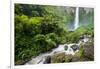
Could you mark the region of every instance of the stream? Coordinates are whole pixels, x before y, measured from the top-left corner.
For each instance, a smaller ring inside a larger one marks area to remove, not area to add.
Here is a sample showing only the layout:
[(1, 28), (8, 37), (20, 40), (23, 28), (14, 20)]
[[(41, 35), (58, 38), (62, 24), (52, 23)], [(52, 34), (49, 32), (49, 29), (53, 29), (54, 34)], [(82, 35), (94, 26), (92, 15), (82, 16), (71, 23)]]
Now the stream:
[(73, 55), (77, 52), (78, 52), (80, 48), (80, 44), (83, 44), (89, 41), (89, 37), (85, 36), (84, 37), (83, 39), (79, 39), (81, 40), (77, 43), (66, 44), (62, 44), (60, 45), (56, 48), (52, 49), (52, 51), (50, 52), (43, 53), (39, 55), (38, 56), (33, 58), (24, 65), (37, 64), (44, 64), (45, 60), (47, 56), (52, 56), (56, 53), (60, 53), (64, 52), (66, 56), (67, 55), (69, 54)]

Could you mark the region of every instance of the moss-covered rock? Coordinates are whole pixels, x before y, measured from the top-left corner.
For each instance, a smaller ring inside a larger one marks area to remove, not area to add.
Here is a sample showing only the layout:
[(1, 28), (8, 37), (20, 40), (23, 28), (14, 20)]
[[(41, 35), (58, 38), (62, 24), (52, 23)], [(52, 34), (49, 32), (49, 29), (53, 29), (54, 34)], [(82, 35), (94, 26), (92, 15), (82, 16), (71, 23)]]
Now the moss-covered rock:
[(66, 55), (65, 58), (65, 62), (72, 62), (72, 57), (74, 56), (70, 55)]
[(65, 62), (65, 53), (63, 52), (64, 53), (60, 53), (54, 54), (51, 58), (51, 63), (61, 63)]
[(83, 45), (81, 45), (79, 52), (74, 55), (75, 58), (77, 56), (78, 59), (79, 57), (79, 61), (93, 61), (94, 59), (94, 45), (93, 41), (89, 42), (88, 42)]
[(94, 46), (93, 42), (88, 42), (87, 44), (83, 46), (84, 52), (84, 57), (88, 59), (89, 60), (94, 60), (94, 48), (93, 44)]

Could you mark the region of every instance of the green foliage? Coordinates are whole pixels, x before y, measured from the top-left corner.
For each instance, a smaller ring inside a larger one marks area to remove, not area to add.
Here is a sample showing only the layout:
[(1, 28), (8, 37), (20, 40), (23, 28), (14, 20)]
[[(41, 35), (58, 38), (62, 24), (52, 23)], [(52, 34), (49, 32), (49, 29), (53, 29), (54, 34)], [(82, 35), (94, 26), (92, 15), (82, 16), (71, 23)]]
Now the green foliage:
[(80, 53), (80, 57), (81, 59), (84, 58), (84, 50), (81, 46), (79, 53)]
[(70, 32), (66, 35), (66, 38), (67, 42), (72, 43), (76, 43), (80, 40), (80, 36), (87, 35), (87, 34), (90, 35), (94, 35), (93, 30), (93, 28), (89, 27), (90, 28), (84, 27), (79, 27), (76, 31)]
[[(73, 21), (75, 16), (74, 16), (72, 12), (68, 13), (67, 10), (68, 12), (67, 8), (59, 6), (60, 7), (54, 6), (44, 6), (36, 5), (20, 4), (15, 4), (15, 28), (14, 26), (15, 30), (15, 63), (16, 65), (23, 64), (29, 60), (33, 57), (34, 57), (40, 54), (41, 53), (49, 51), (58, 46), (58, 44), (61, 44), (69, 42), (70, 43), (74, 42), (78, 42), (81, 35), (87, 34), (94, 35), (93, 32), (93, 26), (92, 26), (88, 28), (81, 27), (75, 31), (71, 32), (70, 32), (66, 29), (65, 24), (67, 24)], [(61, 54), (62, 56), (57, 57), (57, 62), (63, 62), (65, 61), (65, 60), (63, 61), (62, 58), (65, 57), (64, 54)], [(67, 58), (66, 59), (66, 61), (69, 61)], [(92, 19), (91, 17), (90, 22)], [(56, 61), (56, 58), (55, 59)]]
[(22, 4), (15, 4), (15, 13), (19, 15), (23, 15), (21, 14), (26, 15), (29, 17), (39, 16), (43, 16), (45, 14), (44, 7), (39, 6), (41, 5), (37, 5), (33, 6), (35, 5)]
[(49, 40), (49, 39), (57, 43), (60, 41), (58, 41), (59, 37), (54, 33), (50, 33), (46, 35), (46, 39)]
[[(35, 56), (43, 52), (44, 52), (48, 51), (57, 46), (57, 45), (55, 44), (60, 43), (59, 38), (61, 38), (61, 36), (63, 32), (60, 31), (64, 29), (63, 28), (61, 29), (57, 23), (50, 22), (48, 17), (45, 21), (44, 19), (46, 18), (44, 17), (45, 18), (41, 17), (34, 17), (30, 18), (25, 15), (15, 15), (15, 64), (22, 64), (27, 61), (33, 56)], [(56, 33), (58, 34), (55, 34)]]
[(33, 17), (29, 19), (29, 23), (33, 25), (38, 25), (42, 22), (43, 18), (44, 17)]

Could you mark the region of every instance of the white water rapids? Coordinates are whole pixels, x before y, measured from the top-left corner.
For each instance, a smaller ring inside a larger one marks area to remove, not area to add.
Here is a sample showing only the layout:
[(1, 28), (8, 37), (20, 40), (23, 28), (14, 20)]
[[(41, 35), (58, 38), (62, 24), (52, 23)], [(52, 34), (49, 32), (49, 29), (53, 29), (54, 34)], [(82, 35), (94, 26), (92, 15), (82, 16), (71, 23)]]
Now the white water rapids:
[[(52, 51), (50, 52), (43, 53), (36, 57), (32, 58), (32, 60), (31, 60), (24, 65), (37, 64), (44, 64), (46, 56), (47, 57), (48, 56), (52, 56), (56, 53), (60, 53), (64, 52), (67, 56), (69, 54), (73, 55), (80, 50), (79, 49), (78, 46), (79, 48), (80, 46), (80, 44), (85, 43), (90, 40), (88, 39), (90, 38), (84, 37), (84, 39), (81, 39), (78, 43), (66, 44), (59, 45), (57, 48), (52, 49)], [(77, 50), (74, 51), (71, 46), (72, 46), (75, 45), (78, 47), (76, 48)], [(66, 51), (65, 49), (65, 45), (66, 46), (68, 47)]]

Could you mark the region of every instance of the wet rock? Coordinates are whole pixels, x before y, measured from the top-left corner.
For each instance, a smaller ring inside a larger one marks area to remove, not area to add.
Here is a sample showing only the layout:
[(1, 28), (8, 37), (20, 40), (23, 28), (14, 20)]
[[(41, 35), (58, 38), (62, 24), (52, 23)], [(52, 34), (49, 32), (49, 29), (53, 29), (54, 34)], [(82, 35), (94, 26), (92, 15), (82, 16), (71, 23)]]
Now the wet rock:
[(84, 36), (80, 36), (80, 39), (84, 39)]
[(76, 45), (72, 45), (71, 47), (73, 50), (74, 51), (79, 50), (79, 46), (75, 44)]
[(51, 62), (51, 56), (47, 56), (45, 59), (44, 64), (52, 63)]
[(64, 49), (67, 50), (68, 48), (67, 44), (66, 46), (65, 44)]

